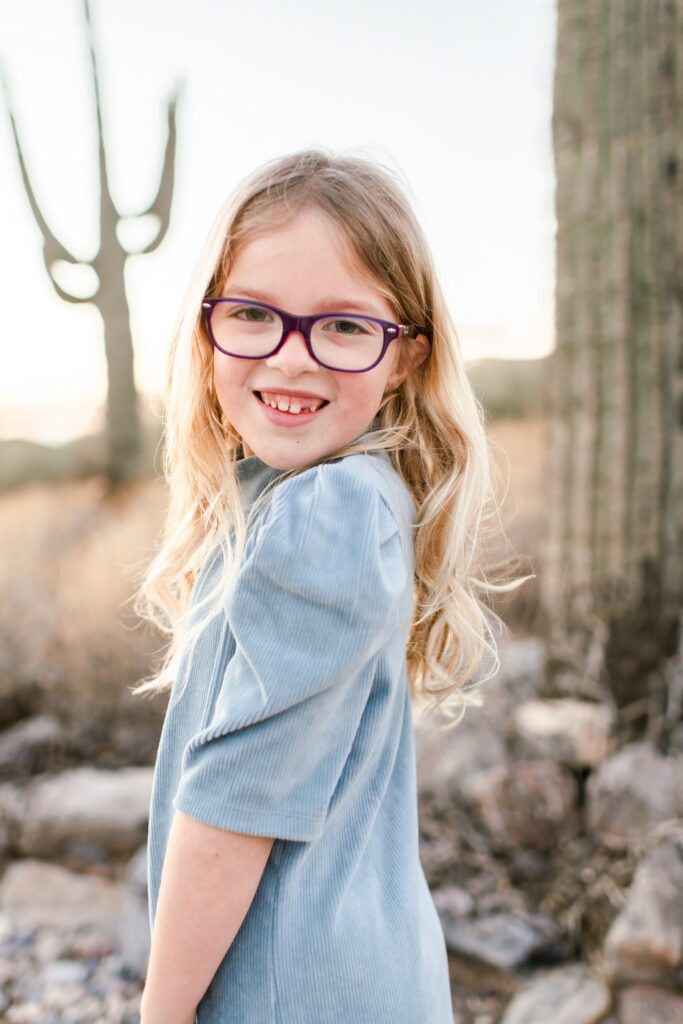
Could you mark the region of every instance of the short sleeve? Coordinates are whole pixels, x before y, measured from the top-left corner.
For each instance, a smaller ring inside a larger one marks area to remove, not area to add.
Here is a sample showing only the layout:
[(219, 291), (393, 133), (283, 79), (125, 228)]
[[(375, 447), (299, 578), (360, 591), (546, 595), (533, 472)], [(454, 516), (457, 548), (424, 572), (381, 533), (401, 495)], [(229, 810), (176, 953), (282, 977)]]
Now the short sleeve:
[(203, 822), (228, 830), (309, 842), (322, 834), (334, 790), (347, 762), (372, 687), (377, 653), (402, 623), (401, 607), (408, 574), (397, 523), (379, 488), (346, 459), (313, 468), (276, 486), (270, 505), (254, 529), (225, 603), (226, 617), (235, 639), (235, 650), (223, 673), (211, 723), (186, 744), (174, 807)]

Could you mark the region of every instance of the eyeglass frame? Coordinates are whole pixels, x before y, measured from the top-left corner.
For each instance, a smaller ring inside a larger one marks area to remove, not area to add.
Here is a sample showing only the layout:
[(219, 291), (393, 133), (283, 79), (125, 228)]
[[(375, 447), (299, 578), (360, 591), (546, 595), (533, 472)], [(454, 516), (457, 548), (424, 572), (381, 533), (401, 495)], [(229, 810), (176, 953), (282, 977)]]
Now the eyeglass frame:
[[(360, 373), (370, 371), (382, 361), (391, 342), (403, 337), (414, 338), (423, 333), (417, 324), (399, 324), (374, 317), (345, 312), (329, 312), (312, 315), (298, 315), (290, 313), (272, 305), (243, 298), (218, 297), (212, 298), (205, 296), (202, 302), (202, 311), (207, 325), (209, 337), (214, 347), (224, 354), (237, 358), (254, 359), (262, 359), (269, 358), (279, 352), (292, 332), (297, 331), (303, 335), (308, 353), (314, 361), (325, 368), (338, 372)], [(316, 321), (330, 316), (366, 320), (380, 325), (383, 329), (383, 340), (382, 349), (377, 359), (369, 366), (362, 369), (343, 370), (330, 366), (319, 360), (313, 351), (310, 339), (310, 332)], [(246, 304), (276, 313), (281, 318), (283, 327), (282, 335), (276, 345), (269, 353), (253, 356), (228, 352), (219, 345), (214, 336), (211, 322), (214, 306), (225, 302)]]

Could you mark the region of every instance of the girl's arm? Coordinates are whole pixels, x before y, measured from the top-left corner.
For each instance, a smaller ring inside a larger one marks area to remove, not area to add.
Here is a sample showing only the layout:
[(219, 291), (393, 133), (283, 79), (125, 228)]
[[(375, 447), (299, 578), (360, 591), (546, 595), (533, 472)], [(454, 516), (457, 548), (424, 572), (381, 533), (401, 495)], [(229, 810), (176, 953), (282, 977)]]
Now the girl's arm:
[(228, 831), (204, 824), (177, 810), (170, 831), (161, 879), (145, 985), (141, 1003), (141, 1024), (194, 1024), (196, 1008), (239, 929), (253, 899), (269, 856), (274, 839)]

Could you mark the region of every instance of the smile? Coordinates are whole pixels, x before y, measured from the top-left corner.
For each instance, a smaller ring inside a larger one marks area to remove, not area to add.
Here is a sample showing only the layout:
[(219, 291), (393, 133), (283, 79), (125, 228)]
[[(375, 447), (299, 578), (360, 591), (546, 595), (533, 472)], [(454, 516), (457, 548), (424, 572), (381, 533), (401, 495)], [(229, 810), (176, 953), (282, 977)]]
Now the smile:
[[(309, 422), (320, 414), (330, 402), (323, 400), (317, 400), (291, 397), (288, 404), (284, 401), (280, 400), (276, 406), (265, 401), (260, 392), (254, 392), (254, 394), (260, 406), (270, 421), (277, 424), (292, 426)], [(317, 407), (310, 410), (302, 407), (304, 402)]]

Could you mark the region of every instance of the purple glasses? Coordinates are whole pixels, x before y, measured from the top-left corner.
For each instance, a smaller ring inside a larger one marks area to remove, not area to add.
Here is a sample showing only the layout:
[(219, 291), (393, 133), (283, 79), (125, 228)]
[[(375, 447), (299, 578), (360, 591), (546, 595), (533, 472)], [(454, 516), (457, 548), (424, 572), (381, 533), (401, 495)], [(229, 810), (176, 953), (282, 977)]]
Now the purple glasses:
[(390, 343), (400, 337), (416, 337), (421, 329), (415, 324), (402, 325), (371, 317), (340, 312), (305, 316), (298, 316), (266, 304), (241, 298), (205, 298), (201, 304), (212, 344), (223, 353), (241, 358), (262, 359), (278, 352), (292, 331), (302, 332), (309, 353), (316, 362), (329, 369), (350, 372), (366, 372), (382, 361)]

